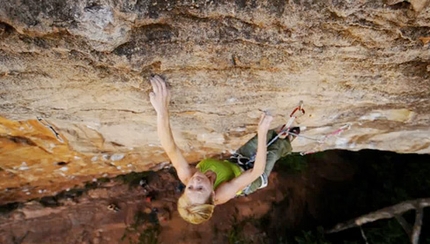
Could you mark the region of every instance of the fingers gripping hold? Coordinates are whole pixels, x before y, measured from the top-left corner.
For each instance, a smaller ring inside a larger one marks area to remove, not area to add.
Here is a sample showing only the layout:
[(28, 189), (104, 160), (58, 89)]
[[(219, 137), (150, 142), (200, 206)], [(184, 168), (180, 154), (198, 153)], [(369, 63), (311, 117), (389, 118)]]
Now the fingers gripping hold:
[(259, 121), (258, 129), (259, 133), (267, 133), (268, 129), (269, 130), (271, 122), (272, 122), (273, 118), (272, 116), (265, 113), (264, 112), (261, 116), (260, 123)]
[(159, 81), (158, 78), (157, 80), (158, 76), (153, 76), (155, 77), (151, 77), (150, 80), (153, 90), (153, 91), (155, 94), (155, 95), (159, 94), (161, 90), (161, 86)]
[(157, 75), (150, 77), (150, 81), (153, 89), (153, 91), (155, 94), (156, 95), (160, 94), (167, 95), (168, 91), (168, 88), (166, 83), (164, 80), (164, 79)]
[(163, 114), (167, 112), (170, 99), (170, 93), (168, 88), (164, 79), (157, 75), (150, 77), (150, 82), (153, 90), (149, 95), (151, 104), (152, 104), (157, 113), (163, 113)]

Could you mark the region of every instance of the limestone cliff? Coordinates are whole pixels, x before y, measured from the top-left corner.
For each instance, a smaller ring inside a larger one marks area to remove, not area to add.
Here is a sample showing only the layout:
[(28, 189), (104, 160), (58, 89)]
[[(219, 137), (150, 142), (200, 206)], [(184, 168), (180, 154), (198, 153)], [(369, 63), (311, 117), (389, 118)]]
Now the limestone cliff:
[[(430, 61), (430, 9), (428, 0), (376, 0), (341, 1), (271, 0), (262, 1), (252, 0), (219, 1), (205, 0), (67, 0), (63, 1), (3, 0), (0, 9), (0, 119), (0, 176), (3, 180), (0, 184), (2, 202), (49, 194), (87, 179), (147, 169), (167, 160), (157, 140), (155, 114), (147, 98), (150, 87), (146, 79), (153, 73), (162, 74), (170, 84), (172, 92), (171, 116), (175, 137), (190, 163), (208, 156), (231, 152), (253, 135), (260, 112), (269, 109), (275, 117), (274, 124), (285, 123), (291, 111), (302, 99), (307, 113), (296, 120), (306, 137), (294, 141), (294, 150), (308, 152), (336, 148), (355, 150), (367, 148), (413, 153), (430, 153), (430, 147)], [(349, 129), (337, 134), (346, 124)]]

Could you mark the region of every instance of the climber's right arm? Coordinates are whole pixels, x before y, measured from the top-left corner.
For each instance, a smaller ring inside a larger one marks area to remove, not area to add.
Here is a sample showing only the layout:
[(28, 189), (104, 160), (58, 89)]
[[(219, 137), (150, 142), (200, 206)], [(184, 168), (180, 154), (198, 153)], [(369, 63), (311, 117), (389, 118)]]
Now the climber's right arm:
[(150, 78), (150, 80), (153, 90), (150, 94), (150, 101), (157, 113), (157, 130), (160, 142), (162, 146), (177, 172), (179, 179), (185, 184), (187, 184), (188, 180), (192, 175), (192, 170), (188, 163), (177, 146), (174, 140), (170, 125), (170, 121), (168, 108), (170, 99), (170, 92), (166, 85), (165, 81), (159, 76), (155, 76)]

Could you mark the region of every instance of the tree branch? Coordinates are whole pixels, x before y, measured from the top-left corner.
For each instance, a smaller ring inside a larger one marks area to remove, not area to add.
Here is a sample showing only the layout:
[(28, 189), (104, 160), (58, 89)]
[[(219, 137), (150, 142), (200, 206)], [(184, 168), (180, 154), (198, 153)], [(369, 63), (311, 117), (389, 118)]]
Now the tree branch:
[(365, 242), (365, 244), (369, 244), (367, 240), (367, 238), (362, 228), (361, 229), (361, 225), (360, 228), (361, 234)]
[(415, 222), (414, 224), (413, 231), (411, 237), (411, 243), (414, 244), (418, 244), (419, 242), (419, 238), (421, 230), (423, 214), (423, 208), (421, 205), (417, 205), (416, 212)]
[[(363, 224), (373, 222), (377, 220), (384, 219), (392, 218), (396, 215), (399, 215), (409, 210), (413, 209), (417, 209), (418, 205), (422, 210), (422, 208), (430, 206), (430, 198), (422, 198), (424, 199), (419, 199), (402, 202), (398, 204), (378, 210), (374, 212), (370, 213), (349, 221), (342, 223), (338, 224), (332, 229), (327, 231), (326, 233), (335, 233), (347, 229), (363, 225)], [(414, 228), (415, 230), (415, 225)]]
[(408, 222), (404, 219), (402, 215), (394, 215), (394, 216), (399, 223), (402, 227), (408, 236), (409, 237), (411, 237), (412, 231), (411, 227)]

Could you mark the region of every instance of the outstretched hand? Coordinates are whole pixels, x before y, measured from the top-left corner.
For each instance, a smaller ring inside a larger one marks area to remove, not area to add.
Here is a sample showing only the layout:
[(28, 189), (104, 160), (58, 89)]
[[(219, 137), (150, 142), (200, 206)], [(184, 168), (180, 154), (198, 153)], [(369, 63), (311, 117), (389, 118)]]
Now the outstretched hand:
[(261, 116), (258, 127), (258, 131), (259, 135), (261, 133), (263, 134), (267, 133), (270, 128), (271, 123), (273, 119), (274, 118), (270, 115), (264, 112), (263, 113)]
[(168, 108), (170, 100), (170, 93), (169, 89), (166, 85), (166, 83), (160, 76), (156, 75), (152, 77), (151, 76), (150, 81), (153, 91), (149, 94), (150, 98), (150, 101), (155, 110), (156, 110), (157, 114), (166, 113), (168, 110)]

